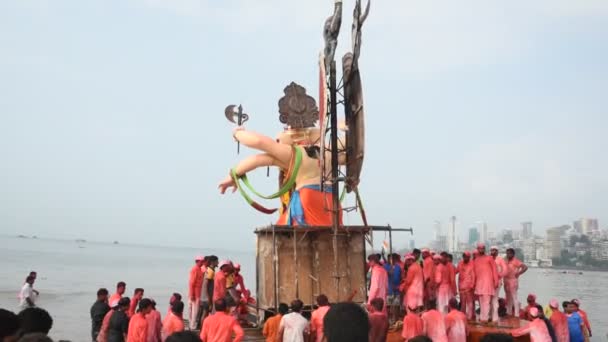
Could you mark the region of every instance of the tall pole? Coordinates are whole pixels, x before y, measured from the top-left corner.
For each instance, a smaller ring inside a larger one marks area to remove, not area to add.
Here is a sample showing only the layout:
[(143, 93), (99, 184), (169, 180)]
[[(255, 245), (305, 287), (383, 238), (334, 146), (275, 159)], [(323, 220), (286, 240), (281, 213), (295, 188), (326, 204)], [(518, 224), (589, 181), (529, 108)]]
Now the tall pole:
[(340, 210), (339, 196), (338, 165), (338, 141), (337, 118), (337, 100), (336, 77), (336, 62), (332, 59), (330, 67), (330, 122), (331, 126), (330, 135), (331, 157), (332, 196), (333, 203), (332, 210), (333, 248), (333, 257), (334, 255), (333, 269), (335, 280), (336, 298), (336, 302), (340, 302), (340, 284), (338, 248), (338, 241)]

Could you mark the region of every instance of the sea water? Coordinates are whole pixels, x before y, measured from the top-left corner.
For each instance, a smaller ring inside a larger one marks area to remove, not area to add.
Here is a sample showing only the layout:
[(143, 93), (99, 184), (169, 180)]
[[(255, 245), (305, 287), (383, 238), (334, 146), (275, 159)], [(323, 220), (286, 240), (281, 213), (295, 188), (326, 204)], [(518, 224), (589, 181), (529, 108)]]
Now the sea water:
[[(242, 251), (231, 250), (228, 244), (224, 250), (208, 248), (201, 236), (199, 248), (187, 248), (148, 246), (9, 237), (0, 237), (0, 307), (15, 311), (19, 309), (17, 296), (26, 276), (33, 270), (39, 272), (34, 288), (41, 292), (36, 304), (48, 310), (55, 322), (49, 335), (55, 340), (63, 339), (78, 342), (90, 341), (90, 318), (89, 309), (96, 299), (96, 291), (103, 286), (113, 294), (117, 281), (125, 281), (127, 285), (126, 295), (131, 296), (134, 288), (141, 287), (145, 289), (145, 296), (156, 300), (158, 309), (163, 316), (167, 311), (169, 298), (173, 292), (180, 292), (187, 302), (188, 275), (196, 255), (217, 255), (220, 260), (228, 259), (241, 264), (246, 286), (255, 294), (255, 250)], [(579, 298), (591, 321), (594, 335), (591, 341), (606, 341), (608, 330), (608, 299), (604, 291), (608, 284), (608, 273), (586, 271), (581, 274), (564, 274), (557, 270), (531, 269), (520, 278), (519, 298), (523, 306), (528, 293), (537, 294), (539, 304), (546, 305), (552, 297), (561, 301)]]

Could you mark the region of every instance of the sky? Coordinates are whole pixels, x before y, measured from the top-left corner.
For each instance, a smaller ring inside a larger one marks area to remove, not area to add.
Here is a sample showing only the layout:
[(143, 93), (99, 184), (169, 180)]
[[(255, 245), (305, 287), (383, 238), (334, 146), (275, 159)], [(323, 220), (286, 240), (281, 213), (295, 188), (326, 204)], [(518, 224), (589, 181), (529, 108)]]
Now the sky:
[[(253, 229), (276, 220), (251, 209), (238, 194), (220, 196), (216, 186), (234, 164), (254, 151), (244, 149), (237, 155), (231, 125), (222, 114), (226, 105), (242, 103), (250, 117), (247, 128), (273, 136), (281, 130), (277, 103), (285, 86), (293, 81), (305, 86), (310, 94), (317, 94), (317, 58), (322, 45), (322, 25), (333, 10), (332, 0), (283, 1), (273, 0), (4, 0), (0, 6), (0, 233), (180, 246), (254, 249)], [(416, 244), (421, 247), (431, 238), (435, 220), (446, 223), (455, 214), (463, 238), (467, 228), (485, 220), (490, 230), (520, 227), (520, 222), (533, 221), (535, 233), (584, 217), (598, 218), (602, 228), (608, 228), (608, 91), (608, 2), (603, 0), (475, 1), (374, 0), (365, 26), (360, 60), (366, 111), (366, 156), (360, 189), (370, 224), (414, 229)], [(350, 49), (353, 0), (346, 0), (337, 57)], [(264, 169), (249, 177), (258, 189), (268, 193), (276, 188), (276, 170), (267, 178)], [(408, 234), (395, 234), (397, 248), (411, 238)], [(360, 224), (358, 213), (348, 214), (345, 223)]]

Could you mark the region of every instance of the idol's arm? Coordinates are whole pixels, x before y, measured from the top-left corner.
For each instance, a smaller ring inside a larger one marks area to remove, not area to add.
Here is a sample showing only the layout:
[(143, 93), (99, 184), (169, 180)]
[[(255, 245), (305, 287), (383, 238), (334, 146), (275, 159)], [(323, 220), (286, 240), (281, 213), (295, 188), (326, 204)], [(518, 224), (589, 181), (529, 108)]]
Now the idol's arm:
[[(236, 172), (237, 176), (242, 176), (248, 172), (260, 167), (267, 166), (271, 166), (276, 165), (276, 161), (273, 157), (268, 154), (257, 154), (248, 157), (241, 161), (237, 165), (234, 169)], [(232, 192), (236, 191), (236, 184), (230, 173), (219, 185), (220, 193), (224, 194), (228, 188), (233, 188)]]
[(234, 131), (233, 137), (242, 144), (249, 147), (265, 152), (273, 157), (282, 168), (287, 168), (290, 162), (292, 154), (292, 148), (286, 144), (282, 144), (267, 136), (245, 130), (241, 127), (237, 127)]

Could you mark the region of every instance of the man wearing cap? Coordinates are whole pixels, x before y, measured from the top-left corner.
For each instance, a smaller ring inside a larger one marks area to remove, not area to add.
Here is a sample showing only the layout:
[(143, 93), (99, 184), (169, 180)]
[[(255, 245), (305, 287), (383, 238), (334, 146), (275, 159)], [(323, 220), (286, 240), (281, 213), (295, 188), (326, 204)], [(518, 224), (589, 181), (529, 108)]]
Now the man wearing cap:
[(485, 244), (479, 243), (477, 246), (478, 256), (474, 262), (474, 270), (476, 279), (475, 288), (475, 294), (479, 296), (480, 306), (480, 320), (485, 323), (490, 319), (491, 308), (490, 304), (496, 292), (496, 288), (498, 287), (498, 274), (496, 264), (493, 258), (485, 254)]
[(386, 312), (386, 306), (388, 283), (388, 275), (386, 271), (380, 263), (380, 260), (377, 254), (373, 254), (368, 257), (368, 261), (370, 265), (371, 273), (370, 289), (369, 292), (368, 306), (371, 305), (371, 301), (376, 298), (381, 298), (384, 302), (384, 306), (383, 311)]
[(569, 338), (568, 321), (566, 315), (559, 310), (559, 302), (555, 299), (551, 299), (548, 306), (551, 311), (550, 320), (555, 332), (557, 342), (569, 342)]
[(502, 286), (503, 279), (507, 271), (507, 267), (505, 262), (503, 258), (498, 255), (499, 251), (497, 246), (492, 246), (490, 249), (490, 253), (496, 265), (498, 276), (499, 281), (498, 286), (495, 291), (495, 295), (492, 298), (491, 306), (492, 308), (492, 321), (497, 322), (499, 317), (498, 312), (499, 305), (498, 300), (501, 286)]
[(504, 275), (504, 288), (507, 304), (507, 314), (510, 315), (517, 316), (520, 304), (518, 298), (519, 277), (528, 270), (527, 266), (521, 262), (518, 258), (515, 257), (515, 250), (509, 247), (506, 251), (507, 258), (506, 263), (506, 271)]
[(475, 317), (475, 310), (474, 297), (475, 279), (474, 264), (471, 260), (471, 252), (465, 251), (462, 259), (457, 266), (458, 280), (458, 287), (460, 295), (461, 307), (467, 318), (472, 321)]
[(529, 334), (531, 342), (553, 342), (547, 328), (547, 326), (543, 320), (539, 318), (539, 310), (535, 307), (530, 309), (529, 314), (531, 321), (528, 325), (514, 330), (511, 332), (512, 336), (517, 337)]
[(434, 274), (435, 274), (433, 258), (432, 259), (429, 249), (422, 249), (423, 267), (423, 272), (425, 292), (424, 295), (425, 306), (431, 300), (437, 298), (435, 297)]
[(424, 287), (424, 280), (422, 268), (418, 262), (416, 262), (414, 254), (407, 254), (405, 260), (405, 264), (408, 270), (405, 279), (404, 283), (400, 286), (400, 290), (405, 293), (404, 304), (405, 307), (408, 312), (413, 308), (414, 310), (423, 305)]
[(132, 315), (129, 322), (128, 331), (127, 342), (147, 342), (148, 327), (148, 323), (146, 317), (152, 309), (152, 302), (149, 298), (144, 298), (139, 301), (138, 310), (136, 314)]
[(92, 306), (90, 310), (90, 315), (92, 322), (92, 331), (91, 329), (92, 337), (92, 341), (96, 341), (102, 326), (105, 315), (110, 311), (110, 307), (108, 304), (108, 290), (104, 288), (100, 288), (97, 292), (97, 300)]
[(438, 311), (444, 316), (448, 313), (448, 302), (450, 298), (451, 284), (449, 270), (446, 265), (447, 263), (447, 259), (440, 255), (433, 256), (435, 268), (435, 284), (437, 285), (436, 290), (436, 295), (438, 307)]
[(204, 258), (201, 254), (195, 257), (195, 263), (192, 267), (189, 274), (188, 299), (188, 316), (190, 329), (193, 330), (197, 328), (197, 320), (200, 303), (203, 278), (202, 265), (203, 267)]

